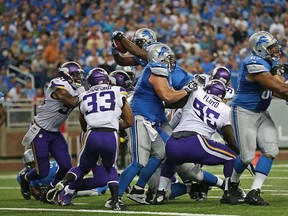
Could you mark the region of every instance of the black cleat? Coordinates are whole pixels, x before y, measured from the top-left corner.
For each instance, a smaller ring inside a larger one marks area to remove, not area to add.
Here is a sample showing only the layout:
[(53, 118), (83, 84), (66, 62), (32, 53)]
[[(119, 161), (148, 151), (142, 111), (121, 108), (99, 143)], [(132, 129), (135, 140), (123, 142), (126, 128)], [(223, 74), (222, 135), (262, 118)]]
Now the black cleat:
[(25, 179), (25, 174), (27, 174), (23, 172), (23, 173), (20, 174), (20, 181), (21, 193), (24, 199), (29, 200), (31, 199), (30, 185), (30, 182)]
[(250, 205), (261, 206), (268, 206), (269, 204), (269, 203), (263, 200), (264, 199), (260, 197), (260, 189), (254, 189), (252, 190), (248, 193), (244, 199), (245, 203), (246, 203)]
[(235, 183), (236, 182), (231, 182), (229, 178), (228, 185), (228, 187), (227, 196), (230, 204), (235, 205), (235, 204), (239, 204), (239, 200), (242, 198), (243, 199), (243, 197), (241, 197), (240, 193), (239, 192), (239, 182)]
[(158, 190), (154, 199), (153, 204), (158, 205), (163, 204), (166, 199), (166, 196), (165, 198), (166, 194), (164, 190), (159, 191), (161, 190)]

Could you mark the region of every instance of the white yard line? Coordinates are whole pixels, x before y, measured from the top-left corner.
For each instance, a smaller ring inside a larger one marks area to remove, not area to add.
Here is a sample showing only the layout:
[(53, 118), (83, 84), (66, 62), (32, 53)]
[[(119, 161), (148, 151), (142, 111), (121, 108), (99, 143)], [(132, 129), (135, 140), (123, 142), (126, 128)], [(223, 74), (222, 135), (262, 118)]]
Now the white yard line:
[(166, 212), (158, 212), (138, 211), (120, 211), (118, 212), (110, 210), (96, 210), (76, 209), (57, 209), (33, 208), (0, 208), (0, 212), (1, 210), (6, 211), (35, 211), (44, 212), (42, 211), (51, 212), (78, 212), (97, 213), (103, 213), (120, 214), (124, 214), (143, 215), (163, 215), (168, 216), (166, 215), (177, 216), (236, 216), (234, 215), (230, 215), (210, 214), (196, 214), (186, 213)]

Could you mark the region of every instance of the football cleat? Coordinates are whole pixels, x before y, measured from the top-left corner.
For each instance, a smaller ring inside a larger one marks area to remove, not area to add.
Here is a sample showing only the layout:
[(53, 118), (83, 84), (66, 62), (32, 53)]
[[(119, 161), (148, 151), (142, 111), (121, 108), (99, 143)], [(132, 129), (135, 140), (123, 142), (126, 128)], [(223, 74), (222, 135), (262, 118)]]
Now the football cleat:
[(23, 173), (20, 174), (20, 181), (21, 193), (24, 199), (29, 200), (31, 199), (30, 185), (30, 182), (25, 179), (25, 174), (27, 174), (23, 172)]
[(209, 188), (206, 184), (202, 183), (200, 185), (199, 191), (200, 190), (198, 193), (198, 198), (197, 196), (196, 201), (198, 201), (202, 202), (207, 200), (208, 190)]
[(58, 182), (54, 188), (52, 188), (47, 192), (46, 197), (47, 202), (51, 202), (49, 203), (55, 202), (57, 197), (60, 192), (64, 189), (65, 185), (60, 181), (61, 182)]
[(132, 200), (140, 204), (147, 205), (151, 204), (147, 202), (146, 201), (146, 197), (144, 189), (137, 189), (136, 190), (135, 185), (130, 192), (131, 193), (127, 194), (127, 197)]
[(269, 204), (268, 202), (264, 201), (264, 199), (260, 197), (260, 189), (254, 189), (252, 190), (248, 193), (244, 199), (245, 203), (246, 203), (250, 205), (261, 206), (268, 206)]
[[(106, 202), (104, 206), (107, 208), (112, 209), (113, 207), (113, 202), (112, 198), (109, 198)], [(118, 199), (118, 204), (120, 207), (121, 208), (124, 210), (125, 209), (125, 205), (122, 201), (120, 197)]]
[(69, 193), (66, 193), (63, 189), (58, 196), (58, 197), (57, 201), (59, 205), (64, 206), (68, 206), (72, 205), (73, 194)]
[(159, 191), (161, 190), (158, 190), (154, 199), (153, 204), (158, 205), (163, 204), (166, 199), (166, 197), (165, 199), (166, 193), (164, 189), (163, 190)]
[(239, 200), (243, 199), (242, 194), (242, 189), (240, 193), (239, 188), (239, 182), (235, 183), (233, 181), (232, 183), (230, 179), (228, 181), (228, 187), (227, 196), (230, 204), (235, 205), (235, 204), (239, 204)]
[(153, 203), (153, 197), (154, 199), (153, 192), (150, 188), (150, 186), (146, 192), (146, 197), (145, 201), (151, 204)]

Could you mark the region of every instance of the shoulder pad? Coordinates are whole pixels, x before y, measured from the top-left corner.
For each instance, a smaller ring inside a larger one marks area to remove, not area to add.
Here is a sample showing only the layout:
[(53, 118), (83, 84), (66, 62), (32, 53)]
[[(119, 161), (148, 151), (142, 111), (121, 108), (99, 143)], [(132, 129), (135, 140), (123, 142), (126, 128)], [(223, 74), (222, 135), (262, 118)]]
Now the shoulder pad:
[(54, 88), (62, 89), (66, 89), (66, 85), (65, 85), (66, 83), (64, 82), (67, 82), (61, 79), (55, 78), (56, 79), (52, 79), (50, 82), (49, 87)]
[(151, 73), (155, 75), (168, 77), (169, 72), (165, 64), (158, 62), (152, 62), (151, 61), (150, 66)]

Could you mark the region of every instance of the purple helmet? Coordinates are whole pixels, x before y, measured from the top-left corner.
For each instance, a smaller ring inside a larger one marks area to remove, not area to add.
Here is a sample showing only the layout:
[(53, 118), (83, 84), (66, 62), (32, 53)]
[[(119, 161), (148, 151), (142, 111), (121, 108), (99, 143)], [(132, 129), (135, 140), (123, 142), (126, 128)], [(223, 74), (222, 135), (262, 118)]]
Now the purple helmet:
[(118, 70), (111, 72), (109, 76), (110, 76), (110, 80), (112, 85), (119, 86), (123, 87), (124, 88), (128, 91), (130, 91), (134, 90), (133, 83), (133, 82), (127, 73), (121, 70)]
[(87, 79), (88, 86), (89, 88), (96, 85), (103, 84), (108, 84), (109, 82), (109, 78), (108, 74), (104, 69), (97, 67), (92, 69), (91, 69), (88, 74)]
[(203, 88), (205, 92), (206, 92), (212, 96), (215, 99), (219, 101), (223, 99), (225, 99), (224, 98), (226, 94), (226, 88), (223, 82), (219, 80), (215, 79), (214, 80), (210, 80), (204, 88)]
[(62, 64), (58, 69), (59, 76), (65, 79), (73, 88), (77, 88), (83, 85), (84, 75), (83, 77), (84, 72), (80, 65), (77, 63), (73, 61), (69, 61), (67, 62)]
[(214, 79), (215, 79), (222, 81), (226, 86), (229, 83), (230, 79), (230, 72), (226, 67), (222, 66), (217, 66), (219, 67), (215, 67), (212, 72), (211, 76), (211, 80)]

